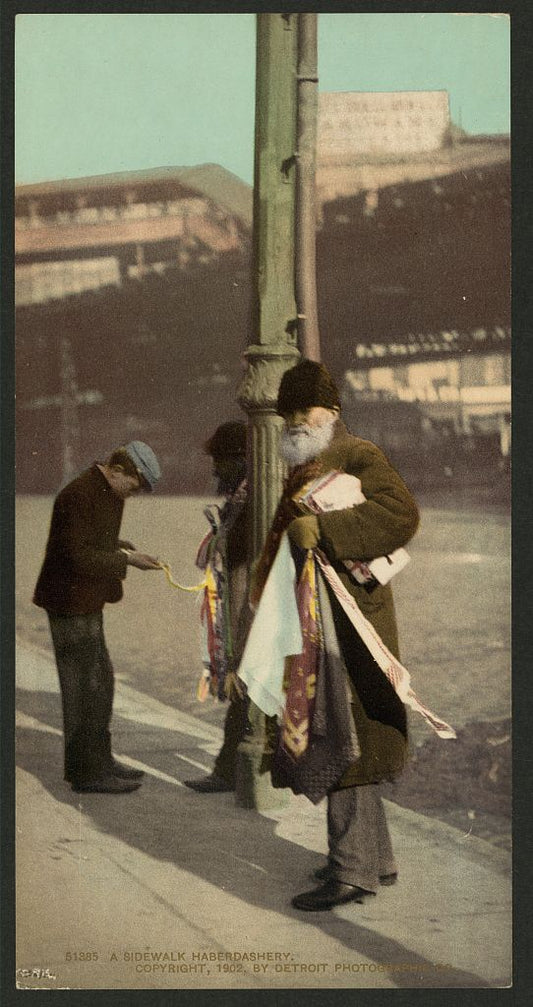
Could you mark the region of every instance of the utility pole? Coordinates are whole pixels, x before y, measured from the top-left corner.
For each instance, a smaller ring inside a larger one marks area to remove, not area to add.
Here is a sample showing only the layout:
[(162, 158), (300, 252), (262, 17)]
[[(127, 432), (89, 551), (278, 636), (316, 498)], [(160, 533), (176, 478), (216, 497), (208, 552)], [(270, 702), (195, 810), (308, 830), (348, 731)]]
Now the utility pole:
[(61, 391), (61, 436), (62, 458), (62, 482), (66, 485), (76, 474), (79, 461), (80, 431), (78, 409), (78, 401), (79, 397), (74, 360), (70, 341), (67, 336), (62, 335), (59, 340)]
[[(296, 139), (297, 96), (298, 14), (257, 14), (254, 206), (254, 309), (252, 341), (246, 352), (246, 371), (237, 399), (249, 418), (248, 472), (251, 514), (250, 564), (259, 556), (281, 494), (283, 471), (278, 449), (282, 422), (276, 413), (277, 392), (283, 372), (298, 362), (296, 297), (294, 288)], [(263, 769), (265, 717), (254, 704), (250, 704), (249, 719), (251, 732), (239, 747), (236, 770), (236, 801), (239, 806), (260, 809), (279, 807), (288, 801), (288, 792), (272, 789), (269, 771)]]
[(316, 286), (316, 156), (318, 105), (317, 30), (317, 14), (298, 14), (297, 116), (296, 181), (295, 260), (295, 283), (298, 314), (298, 343), (303, 356), (316, 361), (321, 361)]

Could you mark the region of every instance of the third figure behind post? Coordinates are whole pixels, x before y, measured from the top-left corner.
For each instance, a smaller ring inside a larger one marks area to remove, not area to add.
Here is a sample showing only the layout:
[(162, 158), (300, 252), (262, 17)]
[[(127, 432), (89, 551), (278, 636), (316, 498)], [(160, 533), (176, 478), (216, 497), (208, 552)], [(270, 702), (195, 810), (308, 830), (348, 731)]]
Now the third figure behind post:
[(235, 764), (238, 747), (247, 730), (247, 701), (235, 675), (238, 668), (252, 615), (247, 601), (247, 539), (246, 426), (243, 422), (229, 421), (219, 426), (205, 445), (206, 454), (211, 455), (218, 493), (226, 499), (222, 508), (207, 507), (205, 512), (212, 528), (200, 546), (196, 564), (206, 572), (207, 583), (204, 592), (202, 612), (202, 624), (204, 635), (204, 660), (205, 674), (200, 686), (200, 693), (217, 695), (220, 700), (230, 699), (224, 726), (224, 740), (211, 774), (199, 779), (185, 781), (186, 786), (203, 794), (235, 790)]

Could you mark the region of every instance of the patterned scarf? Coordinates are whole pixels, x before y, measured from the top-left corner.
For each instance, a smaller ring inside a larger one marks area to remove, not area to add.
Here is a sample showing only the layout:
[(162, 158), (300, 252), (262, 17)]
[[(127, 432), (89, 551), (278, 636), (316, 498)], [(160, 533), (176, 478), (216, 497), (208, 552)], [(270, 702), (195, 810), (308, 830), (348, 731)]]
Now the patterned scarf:
[(203, 702), (210, 693), (223, 701), (228, 697), (228, 669), (232, 661), (233, 653), (227, 555), (227, 535), (242, 512), (247, 500), (247, 485), (245, 479), (221, 509), (209, 507), (204, 512), (211, 525), (211, 530), (202, 541), (199, 547), (196, 560), (197, 566), (205, 571), (205, 583), (200, 614), (204, 647), (204, 670), (197, 689), (197, 698)]
[[(317, 675), (322, 645), (314, 554), (309, 550), (299, 578), (296, 592), (303, 642), (303, 653), (287, 658), (285, 672), (284, 684), (287, 694), (281, 731), (281, 746), (291, 758), (299, 759), (307, 750), (315, 700)], [(250, 600), (253, 607), (257, 606), (280, 544), (283, 533), (294, 518), (302, 515), (302, 509), (294, 499), (305, 485), (313, 481), (322, 471), (320, 461), (314, 459), (291, 470), (284, 484), (284, 490), (254, 574)]]
[(322, 644), (319, 613), (315, 562), (313, 552), (309, 550), (297, 586), (296, 595), (303, 641), (303, 649), (301, 654), (293, 655), (286, 659), (284, 686), (286, 693), (286, 699), (281, 730), (281, 743), (284, 748), (293, 758), (298, 759), (304, 754), (308, 746), (310, 728), (314, 714), (318, 669)]

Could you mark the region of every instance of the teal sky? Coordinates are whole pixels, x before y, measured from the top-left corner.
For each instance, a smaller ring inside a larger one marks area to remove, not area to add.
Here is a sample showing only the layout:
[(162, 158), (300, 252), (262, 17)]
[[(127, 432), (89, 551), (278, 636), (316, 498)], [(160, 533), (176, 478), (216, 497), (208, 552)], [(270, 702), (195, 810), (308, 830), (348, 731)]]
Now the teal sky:
[[(20, 14), (16, 20), (16, 182), (23, 183), (161, 166), (217, 162), (247, 181), (252, 182), (255, 54), (255, 14)], [(509, 17), (501, 14), (319, 14), (319, 90), (324, 91), (358, 91), (447, 89), (453, 120), (471, 133), (509, 132)]]

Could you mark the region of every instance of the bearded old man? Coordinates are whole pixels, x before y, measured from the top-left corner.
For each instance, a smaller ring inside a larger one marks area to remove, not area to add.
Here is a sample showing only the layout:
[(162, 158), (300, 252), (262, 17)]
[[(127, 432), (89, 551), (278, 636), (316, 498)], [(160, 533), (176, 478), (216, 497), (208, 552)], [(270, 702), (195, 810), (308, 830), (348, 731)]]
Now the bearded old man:
[[(273, 783), (307, 795), (314, 800), (327, 793), (328, 861), (314, 873), (321, 885), (292, 899), (299, 910), (317, 911), (353, 901), (360, 903), (382, 885), (395, 883), (398, 874), (378, 785), (397, 776), (404, 766), (407, 748), (407, 719), (403, 702), (358, 635), (330, 583), (318, 576), (315, 583), (308, 580), (302, 590), (307, 600), (306, 651), (295, 666), (296, 684), (303, 680), (303, 688), (286, 679), (287, 707), (296, 712), (273, 763)], [(339, 393), (325, 366), (304, 359), (282, 376), (277, 407), (285, 422), (280, 449), (289, 466), (289, 476), (254, 577), (252, 601), (256, 607), (279, 549), (281, 555), (286, 531), (300, 586), (309, 550), (316, 551), (334, 571), (344, 592), (353, 599), (390, 653), (398, 657), (398, 638), (391, 586), (372, 580), (360, 584), (346, 568), (345, 560), (369, 562), (403, 547), (415, 533), (419, 518), (416, 503), (404, 482), (378, 447), (349, 433), (341, 420)], [(318, 513), (305, 513), (301, 500), (306, 488), (328, 473), (344, 473), (358, 478), (364, 502)], [(303, 741), (298, 726), (298, 705), (313, 696), (314, 716), (304, 741), (307, 749), (302, 758), (295, 748)], [(311, 657), (324, 665), (321, 675), (310, 674), (304, 663)], [(331, 725), (320, 734), (318, 708)]]

